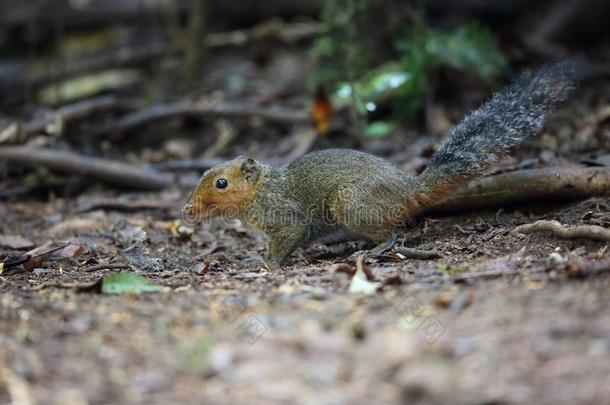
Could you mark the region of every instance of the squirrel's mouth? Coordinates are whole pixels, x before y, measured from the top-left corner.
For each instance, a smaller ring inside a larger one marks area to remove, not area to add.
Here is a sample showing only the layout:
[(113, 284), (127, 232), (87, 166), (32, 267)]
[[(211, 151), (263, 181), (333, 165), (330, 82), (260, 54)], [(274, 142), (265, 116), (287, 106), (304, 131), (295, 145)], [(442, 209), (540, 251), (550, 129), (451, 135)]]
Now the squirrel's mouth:
[(210, 219), (221, 215), (221, 214), (215, 205), (202, 203), (200, 202), (196, 204), (189, 202), (184, 206), (182, 210), (182, 214), (183, 218), (194, 219)]

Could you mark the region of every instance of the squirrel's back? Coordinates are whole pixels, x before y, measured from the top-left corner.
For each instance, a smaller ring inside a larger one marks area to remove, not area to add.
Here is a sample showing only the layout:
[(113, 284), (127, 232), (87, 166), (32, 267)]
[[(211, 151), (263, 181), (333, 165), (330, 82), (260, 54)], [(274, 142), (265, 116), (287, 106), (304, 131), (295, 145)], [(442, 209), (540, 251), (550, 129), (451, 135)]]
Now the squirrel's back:
[(392, 194), (396, 194), (396, 198), (402, 198), (409, 184), (410, 176), (385, 159), (364, 152), (347, 149), (326, 149), (310, 153), (296, 160), (284, 168), (281, 172), (285, 179), (287, 191), (296, 199), (309, 208), (330, 202), (342, 190), (349, 190), (353, 192), (369, 190), (376, 190), (383, 196), (385, 190), (393, 190)]

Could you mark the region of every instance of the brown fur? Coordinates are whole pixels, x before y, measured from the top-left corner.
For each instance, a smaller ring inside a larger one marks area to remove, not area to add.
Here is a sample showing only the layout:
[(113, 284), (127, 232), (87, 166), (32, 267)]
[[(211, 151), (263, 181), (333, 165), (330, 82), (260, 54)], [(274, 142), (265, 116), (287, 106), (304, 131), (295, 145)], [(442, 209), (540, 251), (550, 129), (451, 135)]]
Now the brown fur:
[[(205, 172), (193, 193), (189, 202), (186, 208), (188, 214), (200, 218), (211, 218), (220, 216), (235, 217), (242, 217), (244, 209), (249, 206), (253, 199), (256, 192), (256, 184), (246, 180), (242, 173), (242, 165), (247, 158), (243, 157), (239, 157), (230, 161), (217, 166)], [(221, 178), (228, 179), (228, 185), (226, 189), (220, 190), (215, 187), (216, 181)]]
[[(277, 169), (244, 157), (240, 157), (213, 168), (204, 174), (185, 209), (189, 215), (208, 218), (218, 216), (236, 218), (265, 233), (270, 240), (268, 261), (272, 265), (279, 265), (297, 246), (316, 241), (335, 241), (348, 238), (358, 238), (380, 243), (393, 240), (393, 236), (403, 222), (412, 218), (430, 205), (440, 200), (469, 180), (480, 175), (486, 167), (527, 137), (539, 131), (546, 116), (573, 88), (578, 69), (576, 63), (566, 62), (541, 69), (534, 75), (525, 75), (468, 116), (450, 132), (424, 172), (416, 178), (411, 178), (384, 159), (354, 150), (330, 149), (311, 153), (298, 159), (286, 167)], [(227, 189), (217, 189), (216, 182), (220, 178), (228, 179)]]

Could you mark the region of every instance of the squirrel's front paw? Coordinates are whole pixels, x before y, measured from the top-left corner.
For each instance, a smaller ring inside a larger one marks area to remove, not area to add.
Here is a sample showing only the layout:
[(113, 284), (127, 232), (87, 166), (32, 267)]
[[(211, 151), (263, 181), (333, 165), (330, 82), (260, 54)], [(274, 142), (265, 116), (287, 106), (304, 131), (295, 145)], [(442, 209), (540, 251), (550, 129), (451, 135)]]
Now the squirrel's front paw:
[(274, 256), (272, 255), (266, 255), (268, 256), (264, 257), (263, 262), (264, 266), (269, 270), (275, 270), (281, 268), (284, 263), (285, 265), (285, 257)]

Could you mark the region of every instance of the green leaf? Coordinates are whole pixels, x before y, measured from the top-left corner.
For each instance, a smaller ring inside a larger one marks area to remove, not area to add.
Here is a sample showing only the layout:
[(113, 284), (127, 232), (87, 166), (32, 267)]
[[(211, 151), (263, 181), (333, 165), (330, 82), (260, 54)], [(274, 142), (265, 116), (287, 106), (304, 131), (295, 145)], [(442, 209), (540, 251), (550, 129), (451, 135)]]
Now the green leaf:
[(406, 83), (412, 76), (407, 72), (397, 71), (389, 72), (383, 72), (379, 74), (374, 77), (370, 84), (372, 96), (374, 97), (380, 94), (382, 94), (400, 87)]
[(440, 63), (449, 65), (455, 68), (467, 71), (472, 71), (488, 82), (506, 70), (507, 64), (505, 57), (499, 50), (495, 40), (491, 33), (485, 28), (475, 23), (472, 23), (461, 27), (449, 34), (439, 33), (429, 36), (428, 45), (430, 52)]
[[(396, 105), (397, 116), (403, 116), (411, 114), (419, 109), (422, 99), (425, 70), (418, 65), (410, 64), (404, 67), (397, 63), (391, 62), (370, 71), (352, 85), (345, 82), (339, 83), (333, 96), (333, 105), (339, 108), (347, 105), (354, 104), (358, 113), (363, 116), (376, 110), (378, 105), (384, 106), (389, 104)], [(382, 137), (386, 135), (378, 135)]]
[[(417, 19), (405, 29), (403, 24), (395, 30), (386, 25), (387, 35), (381, 36), (368, 34), (367, 29), (385, 18), (389, 24), (394, 20), (392, 16), (384, 14), (386, 3), (375, 0), (330, 0), (325, 3), (321, 15), (323, 30), (314, 47), (314, 54), (318, 59), (318, 66), (310, 81), (310, 88), (314, 89), (321, 83), (331, 90), (334, 106), (338, 109), (350, 105), (363, 118), (370, 117), (372, 111), (378, 111), (375, 116), (387, 115), (386, 120), (395, 121), (412, 116), (421, 111), (424, 101), (424, 97), (430, 86), (431, 74), (443, 67), (449, 67), (480, 77), (488, 83), (506, 71), (507, 63), (491, 32), (483, 26), (475, 23), (465, 24), (452, 31), (448, 31), (425, 25), (422, 19)], [(369, 129), (372, 137), (384, 137), (380, 126)], [(419, 2), (416, 7), (419, 14), (424, 12), (423, 3)], [(387, 46), (387, 38), (396, 38), (391, 46)]]
[(380, 66), (370, 71), (357, 81), (355, 86), (357, 92), (364, 100), (368, 101), (377, 102), (386, 98), (394, 97), (396, 93), (402, 91), (405, 87), (409, 87), (416, 78), (411, 71), (405, 69), (398, 63), (391, 62)]
[(366, 126), (364, 133), (366, 137), (378, 139), (383, 138), (389, 135), (395, 128), (395, 123), (391, 122), (380, 121), (376, 121)]
[(135, 273), (126, 273), (119, 273), (107, 276), (102, 279), (101, 293), (106, 294), (140, 294), (146, 292), (155, 292), (163, 290), (163, 286), (156, 284), (149, 280)]

